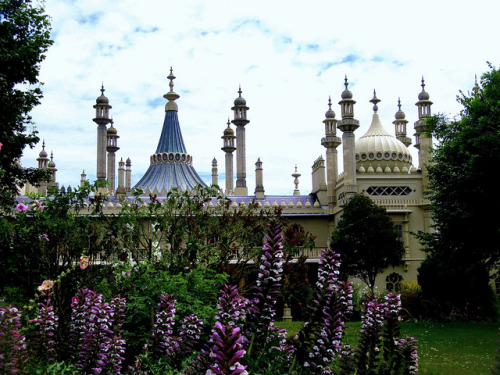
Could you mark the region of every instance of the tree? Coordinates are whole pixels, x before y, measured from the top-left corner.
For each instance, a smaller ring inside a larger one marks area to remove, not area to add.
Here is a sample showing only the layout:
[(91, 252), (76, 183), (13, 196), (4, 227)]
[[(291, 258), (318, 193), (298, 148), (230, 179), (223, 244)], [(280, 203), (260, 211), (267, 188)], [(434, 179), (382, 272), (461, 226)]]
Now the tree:
[(404, 246), (400, 235), (388, 216), (385, 209), (377, 205), (368, 197), (362, 194), (356, 194), (346, 204), (341, 217), (333, 234), (330, 247), (341, 255), (342, 262), (341, 271), (349, 276), (358, 277), (368, 285), (373, 292), (376, 276), (389, 266), (395, 266), (399, 265), (404, 254)]
[(33, 124), (29, 113), (40, 101), (42, 94), (38, 77), (41, 63), (49, 46), (53, 43), (50, 39), (50, 22), (41, 5), (33, 5), (30, 0), (0, 0), (0, 142), (2, 146), (0, 153), (0, 207), (5, 209), (11, 207), (20, 187), (27, 182), (35, 184), (42, 178), (47, 178), (46, 172), (33, 168), (24, 168), (20, 165), (19, 160), (26, 145), (32, 148), (38, 142), (37, 131), (32, 128), (28, 129)]
[(484, 74), (481, 79), (480, 87), (476, 85), (473, 91), (465, 94), (461, 91), (456, 100), (464, 107), (459, 117), (451, 121), (442, 115), (436, 116), (428, 119), (431, 131), (437, 142), (431, 163), (428, 167), (429, 175), (429, 199), (431, 203), (436, 232), (432, 234), (420, 234), (420, 239), (425, 243), (428, 254), (420, 269), (419, 278), (425, 297), (436, 300), (448, 307), (445, 311), (471, 309), (478, 313), (474, 317), (480, 317), (492, 312), (492, 293), (488, 285), (490, 271), (497, 270), (500, 263), (500, 203), (495, 175), (500, 161), (500, 72), (489, 64), (491, 71)]

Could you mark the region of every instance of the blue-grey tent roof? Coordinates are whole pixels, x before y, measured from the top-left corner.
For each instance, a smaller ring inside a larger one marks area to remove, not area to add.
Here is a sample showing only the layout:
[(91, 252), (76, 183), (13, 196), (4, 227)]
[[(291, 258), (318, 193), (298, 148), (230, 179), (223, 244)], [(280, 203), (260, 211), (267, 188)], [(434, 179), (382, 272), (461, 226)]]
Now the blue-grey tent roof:
[[(184, 162), (172, 161), (173, 162), (155, 163), (151, 164), (145, 174), (134, 187), (153, 192), (155, 188), (160, 192), (163, 190), (168, 191), (174, 188), (181, 190), (193, 189), (197, 185), (206, 186), (192, 165)], [(178, 111), (169, 110), (165, 112), (165, 118), (159, 142), (156, 150), (156, 154), (167, 153), (172, 153), (187, 154), (182, 135), (178, 119)]]
[(177, 111), (166, 111), (162, 131), (158, 145), (155, 153), (172, 152), (187, 153), (184, 143), (179, 123)]

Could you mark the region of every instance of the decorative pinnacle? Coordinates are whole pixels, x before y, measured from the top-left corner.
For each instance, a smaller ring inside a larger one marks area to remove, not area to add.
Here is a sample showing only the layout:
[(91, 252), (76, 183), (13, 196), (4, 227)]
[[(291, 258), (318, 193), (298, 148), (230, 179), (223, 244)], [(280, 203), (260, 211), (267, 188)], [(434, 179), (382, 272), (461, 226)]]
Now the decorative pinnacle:
[(241, 98), (242, 90), (241, 89), (241, 85), (240, 83), (238, 92), (239, 94), (239, 98)]
[(329, 106), (329, 110), (331, 110), (331, 104), (332, 106), (331, 100), (331, 96), (329, 96), (328, 105)]
[(348, 90), (348, 82), (347, 75), (345, 75), (345, 84), (344, 82), (345, 86), (345, 89)]
[(230, 123), (231, 123), (229, 118), (228, 116), (227, 127), (230, 128)]
[(426, 91), (425, 90), (425, 83), (423, 75), (421, 81), (422, 92)]
[(378, 103), (382, 100), (379, 100), (376, 96), (376, 92), (374, 88), (374, 97), (369, 101), (374, 104), (373, 109), (374, 113), (377, 113), (378, 109), (377, 103)]
[(43, 140), (42, 144), (42, 148), (44, 151), (45, 147), (45, 140)]
[(103, 85), (103, 81), (102, 83), (101, 90), (101, 95), (104, 96), (104, 92), (105, 90)]
[(169, 85), (170, 89), (170, 92), (174, 92), (173, 89), (174, 85), (173, 81), (176, 77), (173, 74), (173, 69), (171, 65), (170, 69), (170, 73), (168, 77), (167, 77), (170, 81)]
[(166, 111), (170, 110), (177, 111), (178, 109), (177, 105), (174, 101), (180, 97), (177, 93), (176, 94), (173, 90), (174, 85), (173, 81), (176, 77), (173, 74), (173, 70), (171, 66), (170, 69), (170, 73), (168, 77), (167, 77), (170, 81), (169, 85), (170, 89), (170, 91), (163, 96), (166, 99), (170, 101), (166, 104), (165, 109)]
[(52, 162), (53, 160), (53, 152), (51, 149), (51, 158), (50, 156)]
[(401, 110), (401, 104), (400, 97), (398, 97), (398, 108), (400, 112)]

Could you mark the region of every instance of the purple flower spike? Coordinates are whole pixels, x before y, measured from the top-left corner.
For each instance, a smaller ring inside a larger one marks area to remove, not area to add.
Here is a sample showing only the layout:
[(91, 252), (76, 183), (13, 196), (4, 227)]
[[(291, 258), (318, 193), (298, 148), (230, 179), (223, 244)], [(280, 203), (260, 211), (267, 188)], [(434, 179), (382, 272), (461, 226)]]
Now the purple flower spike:
[(48, 289), (42, 290), (42, 301), (38, 305), (40, 309), (36, 319), (34, 321), (36, 325), (35, 334), (35, 341), (39, 357), (46, 359), (49, 364), (55, 361), (56, 351), (56, 339), (58, 324), (58, 317), (55, 313), (51, 298), (53, 292)]
[(214, 363), (206, 373), (207, 374), (218, 375), (247, 375), (246, 366), (241, 365), (239, 361), (246, 353), (242, 345), (243, 338), (241, 336), (239, 327), (228, 325), (223, 325), (216, 321), (211, 338), (212, 344), (212, 348), (209, 356), (214, 360)]
[(25, 369), (27, 358), (25, 336), (20, 333), (21, 325), (21, 311), (11, 305), (7, 307), (0, 306), (0, 373), (23, 373)]
[(177, 338), (173, 336), (173, 332), (175, 323), (174, 316), (175, 318), (175, 301), (172, 294), (161, 294), (161, 301), (159, 304), (160, 309), (156, 314), (155, 322), (153, 327), (153, 331), (151, 337), (153, 341), (153, 348), (156, 353), (167, 356), (172, 356), (179, 347), (179, 343)]

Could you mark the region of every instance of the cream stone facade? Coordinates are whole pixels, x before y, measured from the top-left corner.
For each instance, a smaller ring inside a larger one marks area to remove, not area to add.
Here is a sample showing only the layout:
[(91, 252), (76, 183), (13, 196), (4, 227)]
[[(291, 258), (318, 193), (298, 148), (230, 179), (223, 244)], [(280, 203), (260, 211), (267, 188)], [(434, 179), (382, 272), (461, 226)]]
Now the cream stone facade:
[[(252, 202), (263, 208), (281, 207), (285, 216), (292, 222), (299, 224), (316, 236), (314, 250), (303, 249), (309, 256), (309, 262), (317, 262), (321, 248), (327, 247), (332, 233), (350, 196), (356, 193), (363, 193), (381, 206), (385, 207), (390, 217), (401, 233), (405, 248), (405, 254), (399, 267), (387, 269), (384, 273), (378, 276), (376, 284), (378, 288), (393, 287), (400, 280), (416, 280), (418, 267), (424, 257), (419, 243), (411, 233), (419, 231), (430, 232), (432, 223), (429, 204), (423, 194), (428, 181), (425, 164), (429, 162), (432, 140), (426, 131), (425, 118), (431, 115), (431, 103), (423, 81), (416, 105), (418, 116), (414, 125), (415, 133), (415, 146), (419, 150), (418, 165), (414, 165), (410, 151), (411, 139), (407, 135), (407, 119), (399, 104), (393, 121), (394, 133), (390, 133), (385, 125), (392, 120), (379, 118), (377, 105), (379, 101), (374, 91), (371, 125), (367, 132), (360, 136), (356, 133), (360, 123), (355, 117), (355, 102), (345, 77), (345, 89), (340, 96), (340, 118), (337, 120), (330, 98), (324, 122), (325, 136), (317, 141), (326, 149), (325, 154), (314, 161), (312, 167), (312, 191), (301, 195), (297, 170), (292, 175), (295, 186), (292, 195), (269, 195), (265, 189), (264, 168), (260, 159), (255, 162), (256, 188), (254, 194), (249, 195), (246, 180), (246, 148), (254, 146), (246, 144), (245, 135), (246, 128), (250, 121), (249, 108), (240, 87), (232, 108), (234, 117), (223, 131), (221, 149), (225, 154), (224, 167), (226, 179), (219, 182), (217, 159), (212, 161), (212, 184), (220, 184), (221, 188), (232, 200), (232, 209), (238, 210)], [(175, 77), (171, 69), (169, 77), (171, 90), (163, 96), (169, 101), (165, 107), (165, 120), (156, 152), (149, 157), (151, 164), (141, 180), (133, 186), (131, 179), (131, 160), (119, 160), (117, 178), (115, 172), (115, 153), (118, 149), (118, 135), (109, 113), (110, 106), (103, 87), (95, 105), (96, 116), (93, 120), (97, 125), (97, 180), (110, 180), (107, 191), (109, 197), (102, 211), (112, 214), (121, 209), (119, 198), (128, 196), (134, 188), (143, 189), (146, 203), (150, 194), (156, 195), (160, 200), (172, 189), (190, 190), (197, 184), (205, 185), (194, 169), (192, 156), (187, 153), (177, 115), (178, 109), (176, 101), (180, 96), (173, 91)], [(55, 179), (55, 163), (48, 161), (44, 143), (39, 159), (39, 168), (54, 168), (54, 178), (48, 185), (57, 186)], [(37, 191), (42, 194), (46, 193), (48, 184), (43, 184)], [(338, 152), (343, 152), (343, 165), (339, 165)], [(236, 150), (236, 172), (233, 168), (233, 154)], [(86, 175), (82, 172), (81, 183), (85, 183)], [(231, 123), (237, 128), (235, 132), (231, 127)]]

